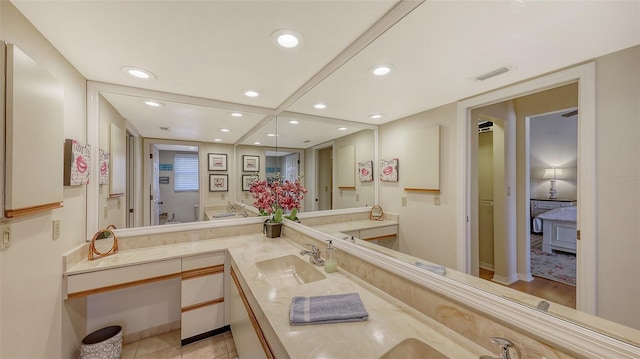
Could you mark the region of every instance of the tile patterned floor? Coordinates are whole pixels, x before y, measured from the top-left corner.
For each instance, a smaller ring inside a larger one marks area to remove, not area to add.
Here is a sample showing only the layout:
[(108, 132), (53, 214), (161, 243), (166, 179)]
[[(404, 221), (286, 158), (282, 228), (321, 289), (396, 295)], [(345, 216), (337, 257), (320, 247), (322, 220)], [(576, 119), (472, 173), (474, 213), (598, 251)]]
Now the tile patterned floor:
[(230, 331), (185, 346), (180, 346), (180, 329), (166, 333), (123, 345), (121, 359), (197, 359), (201, 358), (216, 359), (233, 359), (238, 357), (234, 341)]

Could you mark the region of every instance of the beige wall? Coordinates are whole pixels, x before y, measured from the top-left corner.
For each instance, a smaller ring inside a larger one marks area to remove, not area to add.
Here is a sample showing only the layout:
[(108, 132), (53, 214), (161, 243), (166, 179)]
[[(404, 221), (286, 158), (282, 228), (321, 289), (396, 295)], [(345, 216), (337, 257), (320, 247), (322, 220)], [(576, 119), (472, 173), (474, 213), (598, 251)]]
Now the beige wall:
[[(456, 226), (455, 222), (456, 208), (456, 164), (458, 153), (456, 141), (456, 104), (450, 104), (382, 125), (379, 130), (379, 159), (398, 157), (399, 182), (381, 182), (379, 195), (380, 203), (385, 212), (398, 213), (400, 220), (398, 244), (399, 250), (427, 260), (436, 262), (451, 267), (456, 267)], [(420, 156), (411, 149), (416, 145), (409, 140), (411, 132), (416, 128), (425, 128), (440, 125), (440, 205), (434, 205), (434, 195), (416, 192), (404, 192), (406, 176), (403, 176), (403, 164), (407, 156)], [(402, 207), (402, 197), (407, 197), (407, 205)]]
[[(64, 208), (11, 221), (11, 247), (0, 254), (0, 358), (69, 358), (79, 345), (79, 341), (85, 333), (85, 322), (76, 319), (83, 314), (83, 305), (74, 306), (62, 300), (62, 254), (84, 242), (86, 217), (86, 198), (84, 186), (64, 187)], [(1, 1), (0, 6), (0, 38), (17, 46), (64, 84), (64, 137), (86, 141), (86, 82), (82, 75), (67, 62), (14, 7), (9, 1)], [(55, 218), (61, 219), (61, 237), (54, 241), (51, 237), (51, 222)], [(59, 162), (62, 167), (62, 159), (47, 159)], [(64, 139), (60, 139), (61, 147)]]
[[(599, 316), (636, 328), (640, 328), (640, 312), (637, 304), (640, 300), (640, 282), (636, 279), (640, 270), (640, 220), (640, 144), (640, 45), (632, 48), (596, 59), (597, 113), (597, 193), (597, 219), (598, 261), (596, 265), (598, 281), (597, 293), (597, 310)], [(399, 183), (382, 183), (380, 190), (381, 205), (387, 211), (400, 213), (400, 250), (409, 254), (452, 267), (456, 267), (456, 221), (455, 217), (456, 161), (460, 155), (456, 140), (456, 104), (449, 104), (380, 126), (380, 158), (403, 155), (410, 152), (411, 143), (396, 141), (416, 126), (438, 124), (442, 125), (441, 140), (441, 206), (434, 206), (431, 196), (407, 194), (403, 191), (401, 170)], [(405, 208), (399, 203), (402, 196), (408, 196), (408, 204)], [(522, 163), (521, 159), (517, 163), (517, 171), (520, 177)], [(518, 233), (524, 233), (522, 228), (526, 223), (518, 223)], [(518, 201), (518, 210), (522, 210), (526, 204)], [(522, 102), (517, 108), (522, 111)], [(566, 103), (558, 108), (567, 108)]]
[[(110, 198), (110, 184), (99, 185), (99, 193), (98, 228), (105, 228), (112, 223), (118, 228), (126, 228), (127, 202), (126, 197)], [(126, 121), (106, 99), (100, 95), (99, 97), (100, 107), (100, 112), (99, 116), (100, 120), (99, 133), (100, 133), (99, 144), (99, 148), (110, 153), (110, 126), (112, 123), (118, 127), (124, 132), (126, 131)], [(105, 214), (105, 207), (106, 209), (106, 217)]]
[[(355, 185), (356, 191), (348, 190), (341, 191), (338, 187), (338, 181), (333, 181), (333, 192), (334, 196), (333, 205), (333, 209), (352, 208), (356, 207), (373, 206), (375, 203), (374, 182), (360, 182), (356, 173)], [(358, 162), (370, 161), (374, 161), (374, 143), (373, 130), (363, 130), (354, 134), (336, 139), (334, 143), (334, 156), (338, 148), (353, 144), (355, 147), (355, 161), (354, 168)], [(334, 172), (337, 171), (335, 164), (335, 155), (334, 158)], [(377, 172), (374, 164), (374, 176)]]
[(595, 144), (597, 153), (597, 234), (597, 276), (598, 288), (597, 305), (599, 314), (604, 317), (640, 329), (640, 281), (638, 277), (640, 270), (640, 100), (640, 45), (596, 60), (596, 93), (598, 101), (596, 105), (597, 116), (596, 121), (597, 140)]

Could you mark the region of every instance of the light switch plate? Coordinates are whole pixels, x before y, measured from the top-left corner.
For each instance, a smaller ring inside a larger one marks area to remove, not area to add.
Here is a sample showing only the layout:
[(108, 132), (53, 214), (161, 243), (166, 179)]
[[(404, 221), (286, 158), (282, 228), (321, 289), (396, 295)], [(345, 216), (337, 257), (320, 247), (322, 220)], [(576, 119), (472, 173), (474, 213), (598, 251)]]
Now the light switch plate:
[(54, 219), (52, 222), (52, 238), (53, 240), (57, 240), (60, 236), (60, 219)]
[(401, 198), (401, 202), (402, 206), (407, 206), (407, 198), (406, 196)]

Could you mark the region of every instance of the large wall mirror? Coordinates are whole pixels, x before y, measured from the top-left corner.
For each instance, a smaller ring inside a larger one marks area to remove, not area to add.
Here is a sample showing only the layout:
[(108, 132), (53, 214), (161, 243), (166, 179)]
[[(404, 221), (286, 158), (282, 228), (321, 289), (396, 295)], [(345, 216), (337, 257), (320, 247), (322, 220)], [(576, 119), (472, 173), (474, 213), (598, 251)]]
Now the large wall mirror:
[[(345, 146), (354, 147), (354, 156), (347, 168), (355, 173), (357, 162), (376, 161), (377, 126), (283, 111), (277, 116), (269, 109), (228, 103), (89, 81), (88, 89), (89, 109), (88, 132), (94, 158), (102, 159), (91, 163), (93, 178), (88, 187), (87, 238), (91, 237), (96, 230), (110, 225), (127, 228), (190, 222), (212, 219), (204, 213), (211, 209), (216, 219), (229, 218), (220, 213), (230, 204), (250, 205), (254, 202), (244, 181), (256, 178), (264, 179), (278, 175), (288, 179), (299, 178), (308, 190), (302, 211), (310, 211), (371, 206), (377, 202), (376, 181), (359, 181), (350, 189), (340, 189), (336, 179), (340, 177), (339, 160), (333, 153)], [(196, 162), (196, 182), (187, 187), (181, 186), (181, 162), (189, 163), (189, 159)], [(113, 192), (112, 179), (124, 184), (125, 190)], [(256, 168), (244, 168), (243, 162), (249, 158), (258, 162)]]

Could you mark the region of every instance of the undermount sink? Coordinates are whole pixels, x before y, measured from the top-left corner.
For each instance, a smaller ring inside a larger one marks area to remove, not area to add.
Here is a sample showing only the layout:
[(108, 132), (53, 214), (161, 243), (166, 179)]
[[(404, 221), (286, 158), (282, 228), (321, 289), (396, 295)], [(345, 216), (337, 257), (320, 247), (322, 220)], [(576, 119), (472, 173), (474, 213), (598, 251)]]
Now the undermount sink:
[(398, 344), (383, 355), (380, 359), (393, 359), (420, 358), (439, 359), (441, 358), (446, 359), (449, 357), (446, 356), (427, 344), (415, 338), (409, 338)]
[(255, 263), (259, 273), (259, 278), (263, 278), (273, 287), (278, 289), (290, 287), (321, 280), (327, 278), (319, 271), (313, 265), (294, 255), (287, 255)]

